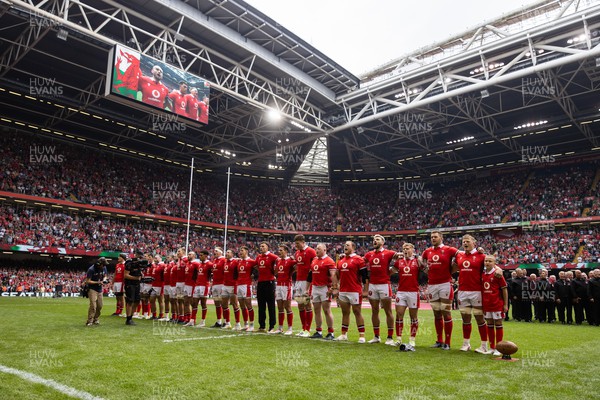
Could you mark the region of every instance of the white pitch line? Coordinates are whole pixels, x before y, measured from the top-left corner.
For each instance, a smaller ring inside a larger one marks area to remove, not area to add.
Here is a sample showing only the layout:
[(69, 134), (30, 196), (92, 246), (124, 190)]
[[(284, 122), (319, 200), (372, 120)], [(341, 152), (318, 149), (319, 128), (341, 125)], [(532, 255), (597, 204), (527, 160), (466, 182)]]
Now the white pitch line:
[(11, 374), (28, 381), (46, 386), (71, 397), (86, 400), (103, 400), (103, 398), (95, 396), (87, 392), (76, 389), (57, 382), (53, 380), (44, 378), (35, 374), (20, 370), (0, 365), (0, 372)]
[(165, 339), (164, 338), (163, 343), (169, 343), (185, 341), (206, 340), (220, 339), (227, 338), (245, 336), (251, 336), (251, 335), (244, 333), (240, 334), (236, 334), (224, 335), (217, 336), (199, 337), (184, 338), (178, 339)]

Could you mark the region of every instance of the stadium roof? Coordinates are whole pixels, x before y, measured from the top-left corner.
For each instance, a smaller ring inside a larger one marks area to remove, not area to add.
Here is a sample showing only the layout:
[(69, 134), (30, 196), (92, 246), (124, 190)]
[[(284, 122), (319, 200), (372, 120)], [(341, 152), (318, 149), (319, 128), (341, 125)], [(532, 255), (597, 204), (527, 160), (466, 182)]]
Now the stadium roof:
[[(539, 2), (528, 8), (485, 24), (442, 43), (408, 54), (360, 79), (244, 1), (201, 1), (131, 0), (124, 6), (112, 0), (64, 0), (42, 1), (0, 0), (0, 79), (1, 123), (4, 128), (24, 130), (136, 157), (149, 157), (158, 164), (187, 166), (192, 156), (199, 171), (218, 174), (230, 167), (235, 175), (297, 183), (344, 183), (439, 178), (521, 164), (529, 154), (569, 157), (596, 156), (600, 148), (598, 87), (600, 82), (600, 5), (593, 1)], [(153, 115), (145, 109), (104, 96), (109, 50), (118, 42), (211, 81), (212, 87), (209, 125), (189, 123), (183, 132), (153, 130)], [(314, 167), (328, 165), (328, 171), (299, 167), (312, 158)], [(276, 156), (284, 152), (297, 155), (291, 159)], [(280, 119), (270, 119), (273, 109), (279, 112)], [(39, 89), (54, 89), (50, 96)]]

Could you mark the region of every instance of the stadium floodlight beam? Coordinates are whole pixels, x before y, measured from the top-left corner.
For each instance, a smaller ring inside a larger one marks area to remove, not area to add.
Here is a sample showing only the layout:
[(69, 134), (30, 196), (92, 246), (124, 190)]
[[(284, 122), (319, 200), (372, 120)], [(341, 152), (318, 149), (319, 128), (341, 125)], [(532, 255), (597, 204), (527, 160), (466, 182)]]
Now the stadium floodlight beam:
[(278, 110), (274, 109), (268, 109), (267, 114), (267, 115), (271, 121), (275, 121), (273, 122), (279, 121), (282, 119), (282, 115)]

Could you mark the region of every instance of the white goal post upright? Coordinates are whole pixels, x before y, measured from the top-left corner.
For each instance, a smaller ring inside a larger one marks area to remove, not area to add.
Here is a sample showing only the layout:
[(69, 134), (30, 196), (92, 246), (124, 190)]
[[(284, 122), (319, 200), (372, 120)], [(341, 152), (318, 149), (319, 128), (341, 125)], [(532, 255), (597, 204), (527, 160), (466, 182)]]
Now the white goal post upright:
[(228, 213), (229, 199), (230, 179), (231, 173), (230, 171), (231, 167), (228, 167), (227, 174), (227, 180), (226, 201), (225, 219), (224, 234), (224, 246), (223, 250), (225, 256), (225, 254), (227, 250), (227, 244), (228, 222)]
[(189, 236), (191, 211), (192, 189), (193, 179), (194, 163), (194, 159), (193, 157), (191, 161), (190, 176), (189, 198), (188, 204), (187, 221), (186, 237), (185, 254), (187, 257), (189, 245)]

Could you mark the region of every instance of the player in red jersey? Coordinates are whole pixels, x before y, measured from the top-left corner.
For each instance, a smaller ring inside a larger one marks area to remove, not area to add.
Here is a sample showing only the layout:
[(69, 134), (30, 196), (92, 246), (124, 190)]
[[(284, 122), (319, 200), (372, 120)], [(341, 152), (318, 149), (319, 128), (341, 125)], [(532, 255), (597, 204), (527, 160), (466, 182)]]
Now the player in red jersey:
[(204, 123), (204, 124), (208, 124), (209, 104), (209, 99), (207, 95), (203, 94), (202, 95), (202, 101), (201, 101), (197, 103), (198, 107), (198, 121)]
[(224, 284), (221, 296), (222, 302), (223, 312), (225, 316), (226, 322), (230, 322), (229, 317), (230, 313), (229, 304), (233, 305), (234, 311), (234, 315), (236, 323), (232, 330), (241, 331), (240, 320), (240, 308), (236, 293), (236, 286), (237, 284), (236, 279), (238, 259), (234, 258), (233, 250), (227, 250), (225, 255), (226, 261), (224, 267)]
[(191, 119), (198, 121), (199, 119), (199, 103), (202, 101), (198, 99), (198, 91), (195, 87), (190, 90), (190, 93), (185, 95), (185, 98), (187, 106), (187, 112), (186, 116)]
[(111, 315), (116, 316), (121, 316), (124, 308), (124, 280), (125, 262), (127, 258), (126, 254), (119, 254), (117, 263), (115, 267), (115, 274), (113, 280), (113, 292), (116, 297), (116, 311)]
[[(152, 276), (154, 279), (152, 283), (152, 288), (150, 294), (150, 298), (152, 317), (153, 321), (160, 318), (161, 320), (164, 316), (164, 274), (165, 264), (160, 256), (155, 256), (155, 262), (152, 271)], [(157, 317), (156, 301), (158, 298), (159, 314)]]
[(260, 253), (256, 258), (256, 262), (258, 266), (257, 298), (258, 306), (258, 314), (259, 328), (258, 332), (262, 332), (266, 331), (266, 312), (268, 307), (269, 321), (269, 332), (274, 331), (274, 327), (276, 322), (275, 301), (275, 267), (278, 257), (269, 251), (269, 243), (263, 242), (259, 245)]
[(214, 257), (213, 262), (211, 296), (213, 299), (216, 310), (217, 322), (211, 327), (216, 328), (231, 328), (228, 314), (226, 318), (227, 323), (222, 323), (223, 309), (221, 301), (224, 279), (224, 268), (226, 261), (225, 257), (223, 255), (223, 251), (220, 247), (216, 247), (213, 252)]
[(179, 90), (174, 90), (168, 94), (168, 98), (172, 101), (173, 105), (171, 111), (183, 116), (188, 116), (188, 105), (186, 96), (188, 96), (188, 84), (184, 81), (179, 81)]
[(481, 346), (474, 351), (483, 354), (487, 354), (487, 330), (483, 315), (482, 300), (482, 275), (484, 268), (484, 263), (485, 255), (477, 251), (475, 246), (476, 240), (470, 235), (463, 235), (462, 242), (464, 251), (459, 251), (456, 256), (456, 261), (455, 265), (459, 272), (458, 303), (463, 323), (463, 345), (460, 350), (467, 351), (471, 350), (470, 341), (470, 337), (472, 328), (471, 321), (473, 314), (478, 325), (478, 329), (481, 340)]
[(379, 313), (380, 305), (385, 312), (388, 331), (385, 345), (396, 345), (393, 339), (394, 325), (394, 318), (392, 310), (392, 292), (390, 280), (390, 267), (397, 257), (395, 251), (384, 249), (385, 238), (378, 234), (373, 236), (373, 242), (374, 250), (368, 252), (364, 257), (369, 269), (369, 279), (367, 284), (367, 288), (369, 299), (372, 309), (372, 321), (374, 332), (374, 338), (367, 343), (380, 343), (380, 322)]
[(206, 249), (199, 252), (199, 259), (195, 259), (193, 263), (196, 274), (195, 286), (193, 291), (192, 310), (192, 317), (190, 322), (190, 326), (194, 326), (195, 321), (197, 320), (198, 303), (200, 302), (201, 306), (201, 322), (195, 325), (196, 328), (201, 328), (206, 326), (207, 304), (207, 298), (209, 294), (210, 280), (213, 268), (213, 263), (208, 260), (209, 253)]
[(327, 255), (325, 244), (321, 243), (316, 246), (316, 253), (317, 257), (312, 260), (307, 284), (311, 282), (308, 289), (315, 309), (315, 315), (316, 331), (310, 338), (323, 338), (322, 331), (322, 320), (321, 309), (325, 316), (328, 332), (324, 340), (334, 340), (334, 324), (333, 315), (331, 311), (331, 292), (330, 285), (337, 286), (337, 279), (335, 262)]
[(502, 354), (496, 350), (496, 343), (503, 341), (503, 321), (505, 313), (508, 312), (508, 297), (507, 284), (503, 276), (498, 277), (495, 271), (496, 267), (495, 263), (496, 261), (495, 257), (491, 255), (487, 255), (484, 260), (485, 270), (482, 277), (483, 283), (483, 308), (488, 330), (488, 337), (490, 344), (490, 349), (487, 353), (496, 356), (501, 356)]
[[(188, 259), (188, 258), (185, 254), (185, 248), (182, 247), (177, 250), (176, 271), (176, 285), (175, 289), (177, 302), (177, 311), (178, 317), (176, 322), (180, 323), (184, 323), (185, 306), (185, 295), (184, 291), (185, 285), (185, 269)], [(173, 279), (171, 279), (171, 284), (173, 284)]]
[(138, 89), (142, 94), (142, 101), (147, 104), (151, 105), (158, 108), (164, 109), (168, 102), (169, 89), (162, 83), (163, 71), (161, 67), (156, 65), (151, 69), (152, 77), (140, 76), (138, 82)]
[(302, 337), (310, 337), (309, 333), (313, 317), (313, 313), (310, 301), (310, 297), (307, 291), (307, 278), (312, 261), (316, 256), (315, 250), (305, 244), (305, 239), (303, 235), (296, 235), (294, 239), (296, 250), (295, 256), (296, 264), (296, 281), (294, 287), (294, 298), (298, 305), (300, 318), (302, 326), (302, 330), (296, 335)]
[(236, 295), (240, 301), (240, 305), (242, 309), (242, 313), (245, 324), (243, 330), (250, 332), (254, 332), (254, 311), (252, 305), (252, 271), (257, 266), (256, 261), (250, 258), (248, 254), (248, 249), (245, 245), (240, 248), (240, 259), (237, 266), (237, 290)]
[(276, 262), (276, 267), (275, 267), (277, 279), (275, 296), (278, 310), (278, 321), (279, 325), (277, 329), (271, 332), (276, 334), (283, 333), (283, 323), (287, 315), (287, 322), (288, 328), (284, 334), (289, 335), (293, 335), (293, 312), (291, 307), (292, 291), (292, 275), (295, 269), (296, 261), (292, 258), (288, 256), (290, 250), (287, 245), (279, 245), (279, 257)]
[(158, 320), (162, 321), (168, 321), (169, 317), (171, 297), (171, 277), (172, 257), (171, 255), (167, 256), (164, 264), (163, 275), (163, 294), (165, 311), (164, 312), (164, 316)]
[[(338, 260), (337, 267), (337, 279), (340, 286), (332, 285), (332, 294), (338, 298), (338, 303), (342, 310), (342, 316), (341, 335), (334, 340), (339, 341), (348, 341), (347, 335), (350, 319), (350, 310), (354, 314), (359, 334), (359, 343), (365, 343), (365, 333), (364, 320), (361, 310), (363, 294), (363, 288), (362, 283), (366, 283), (368, 279), (368, 269), (363, 258), (355, 253), (355, 244), (351, 241), (346, 241), (344, 245), (344, 255)], [(367, 294), (365, 291), (364, 295), (366, 298)]]
[(453, 297), (453, 290), (451, 282), (452, 260), (458, 252), (457, 248), (447, 246), (442, 243), (443, 237), (442, 233), (434, 230), (431, 234), (431, 240), (432, 246), (424, 251), (422, 255), (421, 262), (427, 265), (428, 273), (428, 286), (430, 302), (434, 315), (434, 320), (437, 337), (436, 343), (432, 347), (450, 350), (451, 337), (453, 325), (451, 311), (451, 305)]
[(179, 307), (177, 293), (178, 266), (177, 253), (172, 258), (170, 265), (170, 276), (171, 288), (170, 292), (171, 312), (171, 318), (170, 322), (177, 322), (179, 318)]
[[(402, 247), (403, 257), (395, 262), (392, 268), (393, 272), (398, 272), (399, 276), (399, 284), (395, 299), (396, 307), (396, 327), (397, 345), (404, 351), (415, 351), (415, 340), (418, 329), (418, 311), (420, 302), (419, 295), (419, 286), (418, 279), (419, 271), (425, 269), (419, 265), (418, 259), (414, 255), (415, 249), (413, 244), (409, 243), (404, 243)], [(402, 335), (404, 324), (404, 317), (407, 307), (409, 310), (409, 315), (411, 320), (410, 329), (410, 336), (408, 345), (402, 346)]]
[(197, 257), (194, 251), (190, 251), (186, 257), (182, 258), (184, 265), (184, 301), (183, 318), (184, 326), (193, 326), (195, 321), (192, 321), (192, 299), (194, 292), (194, 288), (196, 284), (196, 264), (192, 264), (191, 261)]

